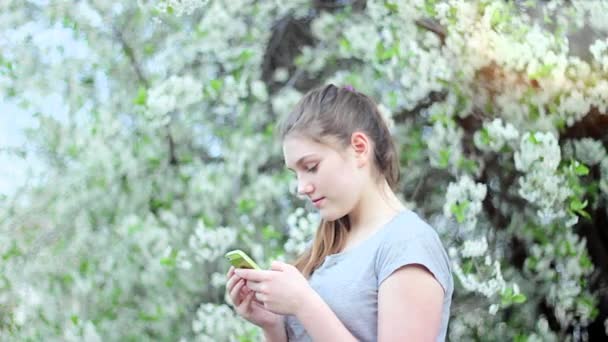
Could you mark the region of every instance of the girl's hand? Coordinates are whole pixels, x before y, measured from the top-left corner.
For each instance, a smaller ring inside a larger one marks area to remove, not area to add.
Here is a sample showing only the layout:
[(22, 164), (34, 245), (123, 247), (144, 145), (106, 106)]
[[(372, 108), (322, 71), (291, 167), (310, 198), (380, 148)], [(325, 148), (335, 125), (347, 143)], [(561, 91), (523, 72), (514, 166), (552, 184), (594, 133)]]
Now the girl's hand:
[(283, 317), (266, 309), (262, 303), (255, 299), (255, 292), (248, 288), (245, 280), (235, 274), (235, 268), (231, 266), (227, 274), (228, 279), (226, 288), (238, 314), (250, 322), (264, 329), (270, 329), (279, 324), (283, 324)]
[(296, 315), (296, 312), (300, 310), (302, 306), (314, 291), (299, 270), (292, 265), (278, 261), (274, 261), (271, 265), (271, 270), (236, 269), (235, 273), (244, 279), (248, 280), (247, 284), (250, 290), (253, 290), (257, 299), (263, 303), (263, 307), (274, 313), (285, 315)]

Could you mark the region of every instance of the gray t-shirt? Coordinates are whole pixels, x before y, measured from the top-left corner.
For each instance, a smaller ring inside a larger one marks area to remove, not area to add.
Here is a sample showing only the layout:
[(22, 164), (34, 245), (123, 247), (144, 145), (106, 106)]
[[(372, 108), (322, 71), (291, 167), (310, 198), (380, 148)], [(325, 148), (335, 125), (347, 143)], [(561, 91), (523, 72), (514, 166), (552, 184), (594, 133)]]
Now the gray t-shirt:
[[(370, 237), (347, 251), (327, 256), (321, 266), (315, 270), (309, 280), (311, 286), (329, 306), (346, 328), (360, 341), (377, 341), (378, 290), (381, 283), (399, 267), (412, 263), (424, 265), (437, 279), (445, 291), (442, 312), (441, 329), (437, 341), (445, 341), (448, 324), (450, 308), (453, 291), (453, 280), (449, 258), (435, 230), (412, 211), (404, 210), (396, 215), (391, 221), (382, 227)], [(311, 341), (311, 339), (295, 316), (287, 315), (284, 320), (289, 341)]]

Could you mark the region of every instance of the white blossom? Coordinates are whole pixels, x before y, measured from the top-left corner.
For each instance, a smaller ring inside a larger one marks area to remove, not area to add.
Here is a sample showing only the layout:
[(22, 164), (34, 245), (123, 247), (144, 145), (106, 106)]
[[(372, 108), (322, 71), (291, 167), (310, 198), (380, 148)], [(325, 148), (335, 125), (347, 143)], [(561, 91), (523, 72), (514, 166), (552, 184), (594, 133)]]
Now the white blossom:
[(287, 219), (288, 229), (288, 239), (284, 246), (286, 253), (294, 255), (298, 255), (304, 252), (309, 243), (311, 242), (318, 227), (320, 218), (318, 214), (313, 212), (306, 213), (303, 208), (297, 208), (293, 213), (289, 215)]
[(554, 172), (557, 168), (561, 159), (561, 153), (558, 142), (554, 135), (550, 133), (536, 132), (525, 132), (520, 141), (520, 149), (514, 154), (515, 165), (518, 170), (524, 172), (530, 172), (533, 168), (541, 172)]
[(188, 15), (193, 13), (197, 9), (204, 6), (209, 0), (161, 0), (155, 7), (161, 12), (174, 12), (176, 16)]
[(198, 262), (213, 261), (224, 255), (232, 245), (236, 242), (237, 234), (234, 228), (227, 227), (207, 228), (202, 221), (199, 221), (192, 234), (189, 239), (189, 246), (196, 259)]
[(484, 235), (482, 237), (476, 240), (466, 240), (463, 244), (461, 255), (464, 258), (470, 258), (482, 256), (486, 253), (488, 249), (488, 245), (487, 240)]
[(509, 123), (503, 123), (502, 118), (497, 118), (488, 123), (485, 122), (482, 129), (474, 133), (474, 141), (476, 146), (481, 150), (498, 152), (506, 145), (515, 148), (515, 144), (519, 139), (519, 133), (513, 125)]
[(486, 198), (487, 189), (486, 185), (481, 183), (475, 183), (467, 174), (459, 179), (457, 183), (451, 182), (448, 186), (445, 203), (443, 207), (444, 216), (451, 217), (455, 216), (461, 225), (462, 229), (466, 232), (472, 231), (475, 227), (477, 223), (477, 215), (482, 211), (482, 201)]
[(593, 166), (599, 164), (606, 156), (606, 150), (601, 141), (596, 140), (591, 138), (584, 138), (573, 141), (574, 154), (577, 160), (589, 166)]

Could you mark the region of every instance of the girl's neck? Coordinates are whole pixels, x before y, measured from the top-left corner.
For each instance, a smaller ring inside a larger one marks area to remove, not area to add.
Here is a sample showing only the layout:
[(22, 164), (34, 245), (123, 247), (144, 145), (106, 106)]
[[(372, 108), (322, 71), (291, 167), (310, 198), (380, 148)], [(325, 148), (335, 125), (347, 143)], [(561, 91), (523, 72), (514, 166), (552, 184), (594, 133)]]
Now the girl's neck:
[(405, 207), (385, 181), (382, 188), (378, 188), (377, 186), (371, 187), (369, 191), (365, 192), (359, 202), (351, 212), (349, 216), (351, 227), (351, 234), (364, 235), (371, 233), (380, 228), (394, 217), (398, 213), (407, 209)]

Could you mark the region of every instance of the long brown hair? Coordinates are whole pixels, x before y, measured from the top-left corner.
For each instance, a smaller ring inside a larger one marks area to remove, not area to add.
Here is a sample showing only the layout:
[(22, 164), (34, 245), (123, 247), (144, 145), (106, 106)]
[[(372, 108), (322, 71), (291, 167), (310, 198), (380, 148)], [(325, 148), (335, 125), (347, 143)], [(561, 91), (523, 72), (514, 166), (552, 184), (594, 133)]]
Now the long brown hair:
[[(389, 186), (394, 190), (399, 181), (399, 160), (398, 153), (386, 122), (382, 116), (375, 102), (368, 96), (349, 87), (339, 88), (330, 83), (329, 85), (313, 89), (306, 93), (291, 112), (282, 119), (278, 127), (280, 141), (283, 142), (288, 135), (295, 134), (303, 136), (317, 142), (332, 145), (328, 138), (333, 138), (340, 146), (335, 146), (343, 149), (350, 145), (352, 133), (358, 131), (365, 133), (372, 142), (374, 153), (374, 173), (378, 182), (386, 180)], [(339, 252), (344, 246), (346, 239), (351, 227), (349, 217), (345, 216), (334, 221), (327, 221), (322, 219), (316, 232), (312, 246), (297, 257), (293, 264), (307, 279), (317, 267), (322, 263), (326, 256)]]

